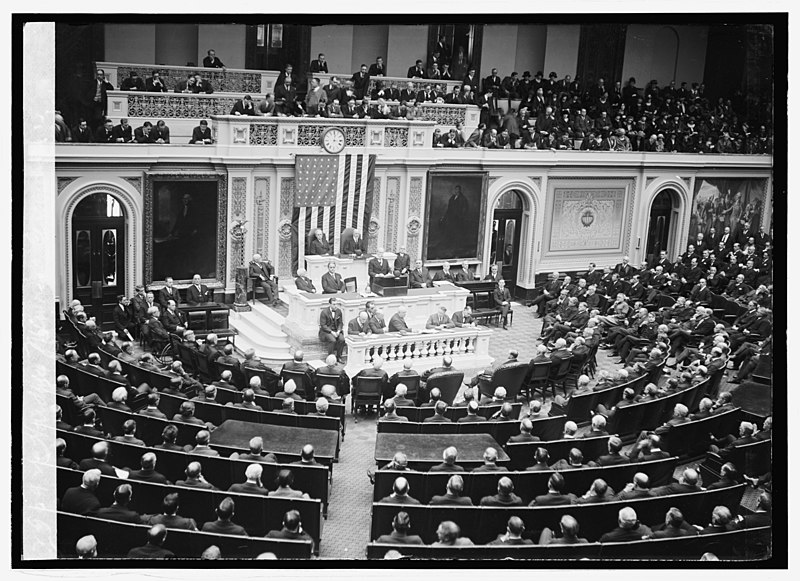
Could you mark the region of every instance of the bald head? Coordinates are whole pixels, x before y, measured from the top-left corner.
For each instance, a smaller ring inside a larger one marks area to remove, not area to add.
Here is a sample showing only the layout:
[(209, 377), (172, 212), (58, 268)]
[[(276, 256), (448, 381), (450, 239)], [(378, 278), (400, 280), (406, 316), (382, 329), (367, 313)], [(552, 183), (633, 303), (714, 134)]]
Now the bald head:
[(77, 542), (75, 547), (77, 558), (82, 559), (93, 558), (97, 556), (97, 539), (92, 535), (82, 536)]

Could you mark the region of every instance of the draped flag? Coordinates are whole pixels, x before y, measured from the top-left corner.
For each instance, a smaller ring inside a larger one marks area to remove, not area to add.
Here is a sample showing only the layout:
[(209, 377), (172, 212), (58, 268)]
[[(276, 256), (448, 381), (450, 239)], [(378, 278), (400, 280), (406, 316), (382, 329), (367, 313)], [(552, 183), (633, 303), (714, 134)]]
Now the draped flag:
[(368, 228), (372, 207), (375, 155), (355, 154), (335, 155), (296, 155), (295, 160), (295, 194), (292, 221), (293, 232), (298, 233), (294, 239), (298, 242), (293, 254), (302, 266), (305, 254), (306, 246), (317, 228), (321, 228), (330, 244), (332, 254), (339, 254), (342, 233), (347, 227), (361, 231), (365, 243), (368, 239)]

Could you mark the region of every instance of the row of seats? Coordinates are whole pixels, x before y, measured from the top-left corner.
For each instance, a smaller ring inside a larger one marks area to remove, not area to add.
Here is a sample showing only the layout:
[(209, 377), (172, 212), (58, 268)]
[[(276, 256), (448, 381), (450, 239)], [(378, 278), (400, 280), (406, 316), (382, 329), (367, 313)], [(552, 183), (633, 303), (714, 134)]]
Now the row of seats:
[[(115, 441), (108, 441), (109, 453), (106, 461), (118, 468), (128, 470), (136, 470), (140, 469), (141, 457), (146, 453), (154, 453), (156, 457), (156, 471), (162, 474), (173, 483), (186, 478), (185, 470), (190, 462), (201, 462), (202, 472), (206, 480), (221, 490), (227, 490), (232, 484), (245, 482), (245, 469), (253, 462), (217, 456), (197, 455), (185, 452), (158, 448), (145, 448), (132, 444)], [(329, 494), (329, 471), (323, 466), (292, 464), (283, 462), (276, 464), (262, 462), (262, 483), (269, 490), (277, 489), (276, 480), (278, 472), (284, 468), (292, 471), (294, 478), (293, 488), (300, 490), (323, 502), (323, 510), (326, 516)], [(92, 457), (92, 447), (103, 439), (82, 434), (56, 429), (57, 437), (64, 439), (67, 444), (66, 456), (79, 463), (82, 459)]]
[[(560, 472), (564, 478), (564, 493), (572, 493), (580, 496), (588, 491), (595, 479), (601, 478), (615, 491), (621, 491), (626, 484), (631, 482), (635, 473), (642, 472), (649, 476), (651, 487), (668, 484), (671, 480), (678, 461), (674, 457), (644, 462), (630, 463), (601, 467), (587, 467)], [(496, 494), (498, 480), (502, 477), (509, 477), (514, 485), (514, 493), (521, 498), (526, 505), (536, 497), (547, 492), (548, 481), (554, 470), (537, 471), (483, 472), (458, 472), (464, 481), (463, 495), (469, 497), (476, 506), (483, 497)], [(375, 473), (375, 484), (373, 498), (375, 502), (390, 495), (395, 479), (402, 476), (409, 482), (411, 496), (423, 503), (429, 503), (433, 496), (445, 494), (447, 482), (454, 473), (442, 472), (428, 472), (380, 470)]]
[(654, 524), (664, 522), (664, 516), (671, 507), (679, 508), (694, 523), (705, 525), (710, 522), (713, 509), (717, 506), (726, 506), (736, 515), (746, 484), (731, 487), (685, 494), (592, 504), (528, 507), (486, 507), (403, 505), (380, 503), (373, 503), (370, 539), (375, 540), (382, 535), (389, 535), (392, 531), (392, 521), (399, 510), (405, 511), (410, 517), (412, 525), (410, 533), (419, 535), (425, 543), (429, 544), (437, 540), (436, 531), (438, 524), (444, 521), (453, 521), (460, 527), (462, 536), (470, 538), (475, 544), (485, 544), (495, 539), (497, 535), (505, 531), (508, 520), (513, 515), (523, 520), (527, 534), (538, 538), (538, 533), (545, 527), (558, 531), (561, 516), (571, 515), (579, 522), (580, 536), (595, 542), (603, 535), (616, 527), (619, 510), (626, 506), (634, 509), (641, 523)]
[(648, 560), (700, 559), (707, 551), (722, 559), (741, 559), (752, 560), (766, 558), (771, 539), (771, 527), (761, 527), (754, 529), (745, 529), (699, 536), (690, 536), (611, 543), (588, 543), (573, 545), (552, 544), (546, 545), (433, 546), (423, 545), (400, 545), (372, 542), (368, 543), (366, 553), (368, 559), (383, 559), (389, 551), (398, 551), (403, 559), (454, 560), (464, 561), (475, 560), (496, 561), (502, 559), (560, 562), (575, 560), (591, 561)]
[[(170, 529), (162, 546), (173, 553), (178, 558), (198, 558), (206, 548), (213, 545), (219, 548), (223, 559), (252, 559), (265, 552), (273, 553), (278, 559), (311, 559), (313, 542), (305, 540), (261, 538), (219, 534), (206, 532)], [(124, 558), (132, 548), (139, 547), (147, 543), (147, 532), (150, 526), (119, 522), (62, 512), (58, 512), (56, 519), (57, 531), (57, 553), (59, 558), (69, 558), (74, 556), (76, 541), (86, 535), (93, 535), (98, 542), (98, 558)]]
[[(180, 504), (178, 514), (183, 517), (195, 519), (200, 529), (201, 523), (217, 521), (215, 510), (225, 497), (233, 498), (235, 505), (234, 522), (244, 527), (250, 536), (263, 538), (269, 530), (280, 530), (285, 513), (296, 509), (300, 514), (304, 531), (313, 539), (318, 553), (322, 532), (322, 502), (317, 499), (299, 499), (261, 496), (135, 481), (107, 476), (103, 476), (95, 493), (102, 506), (109, 506), (114, 502), (113, 493), (117, 486), (126, 483), (132, 485), (133, 493), (129, 507), (141, 514), (161, 514), (163, 498), (169, 493), (178, 493)], [(58, 498), (62, 498), (68, 488), (80, 486), (84, 473), (80, 471), (57, 467), (56, 487)]]

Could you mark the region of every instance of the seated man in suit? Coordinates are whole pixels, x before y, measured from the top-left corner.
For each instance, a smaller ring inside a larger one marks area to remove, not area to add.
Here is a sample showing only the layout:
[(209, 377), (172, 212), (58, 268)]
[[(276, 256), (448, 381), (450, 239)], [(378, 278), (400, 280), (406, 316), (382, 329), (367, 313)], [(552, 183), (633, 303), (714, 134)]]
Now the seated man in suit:
[(95, 492), (101, 480), (101, 472), (97, 469), (89, 469), (84, 472), (81, 485), (67, 489), (60, 503), (60, 510), (71, 513), (83, 515), (91, 515), (101, 508), (101, 503), (97, 498)]
[(472, 314), (472, 308), (468, 305), (466, 305), (463, 310), (454, 312), (452, 319), (452, 323), (457, 327), (474, 327), (476, 324), (473, 319)]
[(457, 474), (455, 474), (449, 478), (446, 487), (446, 493), (443, 495), (434, 495), (429, 504), (433, 506), (453, 505), (456, 506), (473, 506), (472, 500), (467, 496), (462, 496), (464, 486), (463, 477)]
[(409, 515), (403, 511), (399, 511), (392, 521), (392, 533), (388, 535), (381, 535), (376, 542), (381, 543), (407, 545), (424, 545), (423, 539), (416, 535), (409, 535), (408, 532), (411, 527), (411, 521)]
[(273, 278), (274, 268), (269, 259), (262, 261), (262, 256), (256, 252), (250, 262), (248, 276), (255, 279), (254, 283), (260, 285), (264, 290), (268, 300), (272, 305), (276, 305), (280, 303), (278, 296), (278, 286)]
[(398, 477), (393, 484), (392, 488), (393, 492), (389, 496), (382, 498), (379, 502), (383, 503), (398, 504), (413, 504), (420, 505), (420, 501), (414, 498), (409, 495), (410, 490), (410, 486), (407, 479), (403, 477)]
[(393, 271), (394, 275), (397, 276), (408, 274), (411, 266), (410, 260), (410, 256), (407, 254), (405, 246), (401, 246), (398, 251), (394, 262)]
[(161, 524), (168, 528), (181, 529), (193, 531), (198, 530), (195, 520), (191, 518), (182, 517), (177, 514), (179, 509), (179, 494), (176, 492), (166, 494), (162, 502), (162, 514), (156, 515), (142, 515), (142, 522), (154, 525)]
[(388, 261), (383, 258), (384, 250), (380, 247), (377, 252), (368, 264), (368, 274), (370, 278), (370, 284), (373, 284), (374, 279), (379, 278), (391, 277), (395, 276), (391, 272), (389, 266)]
[(316, 290), (312, 280), (307, 276), (307, 271), (303, 268), (299, 268), (297, 271), (297, 276), (295, 279), (295, 283), (298, 290), (301, 291), (311, 293), (316, 293)]
[(411, 332), (411, 330), (406, 323), (405, 319), (408, 310), (405, 305), (401, 305), (398, 310), (390, 319), (388, 325), (388, 332)]
[(345, 238), (343, 241), (341, 250), (342, 254), (358, 256), (359, 257), (363, 255), (366, 251), (366, 244), (359, 231), (355, 229), (352, 234), (352, 238)]
[(205, 120), (201, 120), (199, 125), (193, 129), (192, 136), (189, 142), (191, 144), (213, 144), (213, 138), (211, 130), (208, 126), (208, 122)]
[(488, 420), (484, 417), (478, 414), (479, 408), (478, 402), (474, 400), (468, 403), (467, 410), (467, 415), (458, 419), (458, 423), (477, 422), (483, 422)]
[(308, 254), (313, 255), (326, 255), (330, 254), (330, 246), (322, 230), (322, 229), (315, 229), (314, 237), (309, 244), (309, 249)]
[(475, 274), (470, 270), (468, 261), (464, 261), (462, 264), (462, 269), (455, 273), (455, 280), (459, 282), (466, 282), (475, 280)]
[(175, 301), (176, 305), (181, 303), (180, 293), (178, 289), (174, 287), (174, 282), (173, 277), (169, 276), (165, 278), (165, 286), (158, 291), (158, 301), (164, 311), (168, 306), (168, 302), (171, 300)]
[(432, 281), (446, 281), (452, 283), (456, 283), (455, 275), (450, 269), (450, 262), (445, 262), (442, 266), (442, 270), (435, 273)]
[(447, 314), (447, 306), (441, 305), (438, 309), (437, 313), (431, 315), (426, 323), (426, 329), (434, 329), (439, 330), (456, 327)]
[(423, 288), (432, 286), (432, 283), (430, 275), (427, 269), (423, 267), (423, 261), (418, 259), (415, 263), (414, 269), (409, 271), (409, 288)]
[(196, 305), (202, 303), (208, 302), (208, 296), (209, 290), (207, 286), (201, 283), (201, 278), (199, 274), (195, 274), (192, 280), (192, 284), (187, 290), (187, 303), (190, 305)]
[[(309, 391), (313, 385), (314, 370), (309, 364), (304, 361), (304, 352), (301, 350), (296, 350), (293, 355), (293, 360), (286, 363), (282, 366), (281, 373), (283, 377), (283, 371), (286, 370), (294, 372), (298, 372), (304, 374), (303, 385), (296, 385), (297, 389), (301, 390), (308, 400), (310, 397)], [(341, 334), (341, 314), (339, 311), (338, 324), (339, 331)], [(322, 312), (327, 312), (330, 310), (326, 309)]]
[(483, 497), (480, 502), (480, 506), (522, 506), (523, 502), (521, 498), (514, 493), (514, 486), (513, 481), (508, 477), (504, 476), (499, 479), (497, 487), (497, 494)]
[(503, 320), (503, 329), (507, 330), (508, 314), (511, 309), (510, 305), (511, 297), (510, 291), (505, 286), (505, 281), (501, 279), (497, 282), (497, 286), (493, 292), (492, 296), (495, 307), (500, 309)]
[(334, 297), (329, 298), (329, 307), (321, 310), (320, 315), (320, 320), (319, 339), (328, 346), (328, 354), (335, 354), (338, 362), (342, 362), (345, 343), (343, 329), (342, 311), (338, 308), (338, 300)]
[[(342, 397), (350, 393), (350, 379), (345, 371), (343, 366), (337, 363), (335, 355), (329, 355), (325, 361), (325, 365), (316, 369), (315, 375), (323, 374), (327, 376), (338, 376), (338, 379), (335, 383), (335, 393)], [(318, 393), (323, 393), (321, 388)]]
[(409, 420), (407, 417), (398, 415), (396, 409), (397, 411), (397, 406), (393, 398), (389, 398), (384, 401), (384, 408), (385, 412), (383, 416), (378, 420), (384, 422), (408, 422)]
[(345, 292), (345, 284), (340, 274), (336, 272), (336, 262), (329, 262), (327, 266), (328, 272), (322, 276), (322, 289), (323, 294), (332, 294)]
[(395, 393), (393, 399), (397, 407), (405, 406), (406, 407), (416, 407), (416, 402), (413, 400), (407, 398), (408, 389), (406, 385), (402, 383), (398, 383), (395, 388)]
[(365, 311), (361, 311), (357, 317), (348, 322), (347, 334), (353, 336), (353, 335), (363, 337), (374, 334), (369, 323), (369, 314)]
[[(424, 419), (422, 423), (452, 423), (452, 420), (444, 415), (448, 408), (447, 403), (440, 400), (436, 402), (434, 408), (436, 413), (432, 416)], [(438, 389), (434, 389), (433, 391), (438, 391)]]
[(188, 328), (188, 324), (186, 320), (186, 315), (181, 311), (176, 309), (176, 303), (174, 300), (170, 300), (165, 311), (161, 316), (161, 322), (164, 328), (167, 332), (182, 335), (184, 331)]

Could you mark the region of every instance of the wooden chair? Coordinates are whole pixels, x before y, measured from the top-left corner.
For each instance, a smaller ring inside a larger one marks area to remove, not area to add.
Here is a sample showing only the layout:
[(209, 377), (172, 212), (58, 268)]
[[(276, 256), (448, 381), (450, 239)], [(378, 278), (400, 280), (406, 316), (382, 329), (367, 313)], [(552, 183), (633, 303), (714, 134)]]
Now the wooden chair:
[(497, 387), (501, 386), (505, 388), (507, 393), (506, 400), (514, 402), (521, 390), (523, 382), (529, 369), (529, 364), (522, 362), (504, 365), (497, 369), (492, 376), (492, 379), (488, 386), (488, 393), (482, 391), (482, 394), (491, 397)]
[(429, 393), (434, 388), (438, 388), (441, 393), (441, 400), (450, 405), (452, 405), (464, 378), (463, 372), (453, 371), (443, 371), (431, 375), (426, 384), (426, 389)]
[(379, 377), (368, 377), (356, 376), (353, 380), (354, 385), (351, 400), (351, 413), (354, 417), (355, 424), (359, 421), (355, 411), (359, 406), (378, 407), (381, 401), (383, 382), (383, 378)]
[(284, 384), (290, 380), (294, 380), (297, 388), (296, 393), (310, 402), (314, 395), (314, 387), (308, 376), (305, 372), (286, 369), (282, 369), (280, 374)]
[(253, 368), (243, 366), (242, 371), (244, 375), (246, 385), (249, 386), (251, 378), (256, 376), (260, 378), (261, 382), (261, 387), (266, 390), (272, 395), (276, 394), (279, 390), (280, 375), (263, 369)]
[[(574, 357), (571, 356), (562, 360), (556, 367), (555, 365), (551, 366), (548, 378), (547, 386), (552, 388), (554, 399), (556, 394), (555, 389), (556, 384), (560, 383), (565, 396), (566, 398), (566, 380), (570, 370)], [(545, 395), (543, 391), (543, 397)]]
[(398, 377), (398, 383), (404, 384), (407, 388), (407, 392), (406, 397), (418, 403), (420, 389), (421, 377), (418, 375), (415, 376)]
[(543, 399), (544, 397), (552, 363), (550, 361), (539, 363), (534, 363), (532, 359), (529, 365), (529, 371), (523, 382), (521, 390), (525, 392), (528, 403), (532, 398), (532, 396), (537, 389), (541, 389)]

